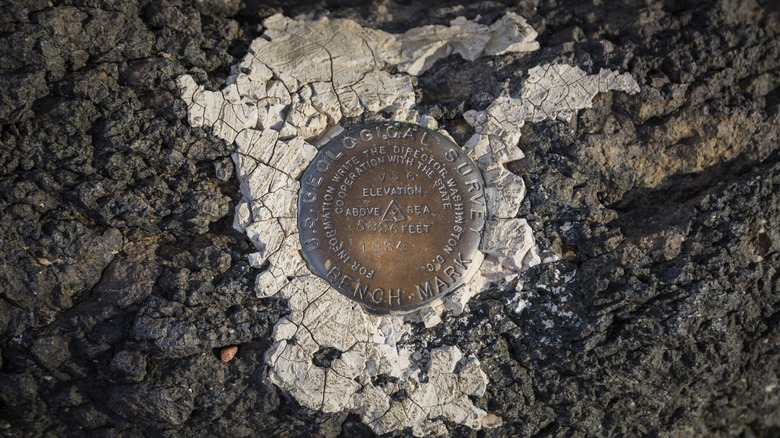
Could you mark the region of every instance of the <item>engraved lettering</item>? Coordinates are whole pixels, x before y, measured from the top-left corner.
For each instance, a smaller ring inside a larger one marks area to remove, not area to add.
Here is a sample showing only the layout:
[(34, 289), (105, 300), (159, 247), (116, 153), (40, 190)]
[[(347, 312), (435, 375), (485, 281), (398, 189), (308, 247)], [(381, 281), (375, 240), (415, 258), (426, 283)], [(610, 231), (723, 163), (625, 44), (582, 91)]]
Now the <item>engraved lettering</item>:
[(352, 284), (355, 280), (356, 279), (346, 274), (344, 274), (338, 284), (338, 288), (342, 291), (348, 293), (350, 292), (350, 288)]
[(312, 272), (324, 278), (340, 293), (364, 305), (367, 311), (381, 313), (410, 311), (428, 304), (461, 284), (479, 244), (480, 233), (486, 218), (484, 183), (475, 165), (459, 147), (433, 131), (407, 123), (393, 122), (363, 126), (340, 135), (321, 147), (317, 155), (301, 178), (297, 225), (300, 231), (301, 252)]
[(421, 137), (420, 142), (421, 144), (426, 146), (430, 146), (430, 144), (426, 143), (426, 139), (428, 134), (427, 132), (423, 132), (422, 136)]
[(334, 267), (331, 267), (326, 276), (326, 280), (327, 280), (331, 283), (336, 283), (337, 280), (341, 277), (342, 273), (341, 269), (336, 266), (332, 266)]
[(343, 155), (343, 152), (339, 152), (335, 153), (331, 151), (326, 151), (326, 155), (334, 161), (338, 161)]
[(479, 182), (476, 180), (469, 180), (471, 181), (466, 181), (466, 185), (468, 186), (468, 192), (472, 192), (480, 190), (481, 186)]
[(324, 179), (320, 176), (310, 175), (304, 181), (304, 183), (312, 186), (316, 188), (320, 187)]
[(357, 284), (356, 284), (353, 296), (358, 297), (361, 301), (365, 301), (370, 289), (370, 285), (366, 284), (367, 285), (363, 285), (359, 280)]
[(381, 304), (384, 300), (384, 289), (380, 288), (377, 288), (372, 292), (371, 297), (372, 301), (377, 304)]
[(455, 203), (454, 205), (455, 219), (455, 223), (458, 224), (463, 224), (464, 220), (464, 205), (461, 203)]
[(453, 266), (447, 266), (444, 270), (444, 274), (448, 276), (449, 277), (451, 282), (455, 282), (456, 281), (456, 277), (459, 277), (459, 275)]
[(314, 227), (316, 223), (316, 216), (306, 216), (301, 222), (300, 227), (303, 229), (310, 229)]
[(303, 242), (303, 246), (305, 251), (308, 252), (314, 251), (320, 247), (320, 241), (317, 237), (312, 237)]
[(380, 213), (380, 207), (376, 206), (375, 207), (363, 208), (365, 207), (357, 208), (359, 207), (347, 208), (345, 216), (363, 217), (370, 216), (378, 216)]
[(384, 186), (376, 187), (369, 187), (363, 188), (362, 193), (364, 197), (396, 196), (403, 195), (418, 195), (423, 194), (423, 188), (417, 184), (416, 186), (392, 186), (388, 187)]
[(352, 137), (344, 137), (342, 141), (342, 146), (345, 148), (349, 150), (353, 149), (357, 146), (358, 140)]
[(428, 205), (411, 205), (407, 206), (407, 213), (410, 215), (417, 215), (430, 214), (431, 211)]
[(316, 169), (321, 172), (326, 172), (330, 169), (330, 165), (327, 161), (323, 160), (318, 160), (316, 163)]
[(351, 257), (347, 252), (345, 249), (341, 249), (336, 255), (338, 260), (339, 260), (345, 263), (350, 262), (348, 261), (352, 258)]
[(392, 306), (394, 301), (396, 301), (396, 303), (395, 304), (400, 306), (402, 304), (401, 299), (402, 299), (403, 291), (402, 289), (389, 289), (388, 292), (388, 304)]
[(447, 283), (438, 276), (436, 276), (435, 279), (436, 282), (437, 294), (440, 293), (450, 285)]
[(456, 168), (459, 174), (464, 176), (467, 175), (471, 174), (473, 170), (472, 169), (469, 165), (470, 163), (466, 162), (464, 162)]
[(428, 280), (423, 288), (419, 283), (416, 287), (421, 300), (426, 300), (434, 296), (435, 293), (431, 284)]
[(401, 225), (401, 232), (409, 234), (424, 234), (429, 233), (431, 224), (421, 224), (407, 224)]
[(466, 266), (470, 264), (473, 261), (470, 259), (465, 259), (462, 253), (459, 253), (458, 257), (454, 261), (457, 267), (462, 270), (466, 272)]

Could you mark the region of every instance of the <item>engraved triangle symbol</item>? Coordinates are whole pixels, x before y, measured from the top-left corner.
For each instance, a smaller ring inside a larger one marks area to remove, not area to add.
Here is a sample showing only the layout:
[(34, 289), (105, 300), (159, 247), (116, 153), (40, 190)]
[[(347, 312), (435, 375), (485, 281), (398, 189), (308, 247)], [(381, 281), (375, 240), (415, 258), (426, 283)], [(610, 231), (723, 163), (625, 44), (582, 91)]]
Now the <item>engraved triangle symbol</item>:
[(392, 200), (385, 211), (381, 219), (381, 221), (399, 222), (407, 219), (398, 205), (395, 200)]

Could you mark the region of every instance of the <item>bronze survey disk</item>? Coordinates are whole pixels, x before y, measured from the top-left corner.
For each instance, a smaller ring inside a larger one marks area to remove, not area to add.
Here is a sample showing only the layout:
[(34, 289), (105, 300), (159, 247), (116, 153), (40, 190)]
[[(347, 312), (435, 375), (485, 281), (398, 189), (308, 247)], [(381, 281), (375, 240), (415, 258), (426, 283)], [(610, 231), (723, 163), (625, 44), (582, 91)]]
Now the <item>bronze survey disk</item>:
[(380, 314), (409, 312), (420, 308), (442, 297), (460, 285), (467, 273), (474, 272), (473, 261), (477, 252), (486, 217), (483, 179), (475, 164), (460, 147), (441, 134), (415, 124), (389, 122), (367, 125), (339, 135), (323, 147), (303, 175), (298, 214), (302, 253), (311, 271), (325, 279), (342, 294), (361, 303), (370, 312)]

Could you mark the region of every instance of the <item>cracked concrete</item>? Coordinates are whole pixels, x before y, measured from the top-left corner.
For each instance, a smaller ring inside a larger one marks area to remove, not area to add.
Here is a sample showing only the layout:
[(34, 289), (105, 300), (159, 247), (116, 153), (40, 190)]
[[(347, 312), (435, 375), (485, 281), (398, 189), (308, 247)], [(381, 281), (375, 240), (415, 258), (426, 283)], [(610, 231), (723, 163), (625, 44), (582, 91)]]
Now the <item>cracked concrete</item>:
[[(406, 316), (374, 316), (331, 289), (325, 281), (311, 274), (300, 256), (296, 219), (298, 178), (339, 121), (366, 113), (386, 113), (395, 120), (410, 121), (436, 128), (436, 121), (416, 112), (411, 76), (424, 72), (438, 59), (456, 52), (466, 59), (537, 50), (536, 33), (519, 15), (509, 13), (488, 27), (459, 17), (448, 26), (423, 26), (398, 35), (365, 28), (350, 20), (321, 18), (315, 21), (298, 20), (276, 15), (264, 20), (265, 34), (251, 43), (249, 53), (234, 68), (223, 91), (207, 91), (188, 75), (178, 79), (192, 127), (209, 127), (215, 135), (238, 146), (234, 158), (243, 199), (236, 209), (234, 227), (248, 235), (258, 250), (248, 258), (252, 266), (266, 269), (256, 277), (255, 289), (259, 298), (278, 294), (286, 300), (291, 312), (275, 324), (272, 346), (266, 354), (269, 379), (305, 406), (326, 412), (353, 411), (378, 434), (411, 427), (416, 436), (447, 433), (442, 418), (476, 429), (501, 425), (501, 419), (475, 406), (468, 396), (482, 396), (489, 381), (475, 356), (464, 356), (458, 347), (451, 345), (414, 351), (397, 346), (404, 336), (409, 336), (416, 322), (432, 328), (446, 309), (457, 315), (464, 311), (469, 298), (493, 283), (511, 280), (521, 271), (541, 262), (527, 221), (515, 217), (526, 190), (522, 178), (508, 171), (504, 164), (524, 158), (517, 144), (523, 123), (551, 119), (570, 120), (578, 110), (589, 106), (596, 93), (610, 90), (639, 91), (632, 77), (605, 70), (590, 76), (578, 68), (562, 64), (540, 66), (531, 69), (520, 97), (500, 96), (484, 111), (463, 114), (476, 131), (465, 147), (484, 174), (490, 216), (481, 248), (486, 255), (479, 272), (463, 287), (434, 307)], [(333, 348), (338, 354), (328, 365), (315, 365), (315, 356)], [(394, 66), (400, 74), (387, 73), (387, 66)], [(381, 376), (389, 377), (389, 381), (375, 382)]]
[(598, 74), (589, 75), (577, 67), (564, 64), (546, 64), (530, 69), (519, 97), (500, 96), (484, 111), (469, 110), (463, 116), (476, 132), (464, 146), (481, 171), (485, 180), (487, 205), (491, 219), (487, 223), (480, 249), (487, 255), (481, 271), (487, 281), (482, 281), (483, 286), (491, 281), (512, 280), (521, 271), (541, 262), (534, 241), (531, 229), (525, 220), (516, 218), (525, 194), (525, 185), (522, 178), (506, 169), (504, 164), (524, 158), (523, 152), (516, 146), (520, 138), (522, 128), (526, 122), (539, 122), (545, 120), (571, 121), (579, 110), (590, 107), (595, 96), (600, 92), (615, 90), (634, 94), (639, 92), (639, 86), (629, 73), (621, 74), (602, 68)]

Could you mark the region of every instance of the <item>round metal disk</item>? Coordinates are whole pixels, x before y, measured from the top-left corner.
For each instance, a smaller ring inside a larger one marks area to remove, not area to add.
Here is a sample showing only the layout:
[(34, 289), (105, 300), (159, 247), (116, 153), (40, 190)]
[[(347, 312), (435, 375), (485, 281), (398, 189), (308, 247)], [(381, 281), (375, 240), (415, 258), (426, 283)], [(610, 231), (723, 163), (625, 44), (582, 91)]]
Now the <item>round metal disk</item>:
[(342, 294), (361, 303), (370, 312), (380, 314), (409, 312), (420, 308), (442, 297), (460, 285), (466, 276), (479, 268), (473, 266), (486, 216), (483, 178), (473, 162), (460, 147), (442, 135), (419, 125), (389, 122), (369, 125), (339, 135), (324, 146), (302, 176), (298, 220), (303, 255), (311, 271), (325, 279)]

